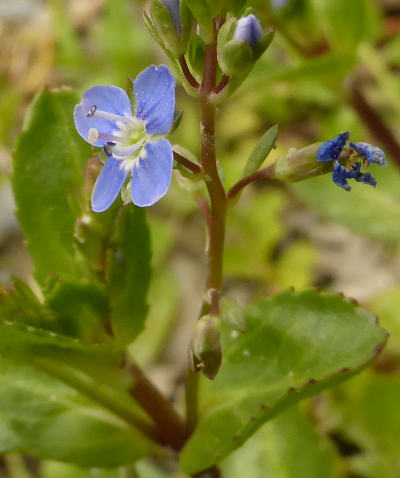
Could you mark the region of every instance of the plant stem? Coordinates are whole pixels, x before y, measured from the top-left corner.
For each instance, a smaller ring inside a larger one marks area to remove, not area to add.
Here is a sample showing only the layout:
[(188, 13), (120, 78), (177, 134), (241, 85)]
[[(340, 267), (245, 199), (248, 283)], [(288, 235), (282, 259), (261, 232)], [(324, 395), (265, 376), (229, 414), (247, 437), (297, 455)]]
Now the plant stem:
[(220, 291), (222, 284), (222, 267), (225, 233), (225, 226), (227, 202), (226, 193), (219, 176), (216, 162), (215, 139), (215, 106), (209, 102), (209, 96), (215, 88), (216, 80), (217, 65), (216, 44), (207, 45), (203, 80), (201, 89), (202, 95), (200, 99), (201, 127), (201, 164), (210, 198), (210, 223), (208, 257), (208, 272), (206, 284), (207, 290), (213, 289)]
[(201, 167), (180, 154), (174, 151), (173, 153), (174, 157), (174, 160), (195, 174), (200, 174), (202, 170), (201, 171)]
[[(209, 244), (207, 253), (208, 257), (208, 269), (206, 283), (206, 290), (211, 296), (211, 304), (209, 308), (210, 313), (218, 314), (218, 300), (222, 285), (223, 275), (223, 256), (225, 236), (225, 228), (227, 204), (227, 198), (226, 193), (218, 173), (216, 158), (215, 141), (215, 106), (210, 103), (209, 99), (216, 86), (217, 64), (216, 42), (206, 46), (206, 53), (200, 101), (201, 137), (201, 165), (210, 199), (210, 205), (208, 219)], [(199, 380), (198, 373), (188, 369), (186, 380), (186, 413), (187, 429), (190, 434), (196, 426), (198, 416), (198, 384)], [(201, 315), (209, 307), (203, 304)]]
[(130, 391), (131, 396), (135, 399), (153, 420), (163, 440), (176, 451), (179, 451), (183, 446), (187, 437), (186, 428), (183, 421), (167, 398), (155, 387), (136, 364), (130, 364), (129, 369), (136, 380)]
[(182, 71), (182, 72), (190, 85), (194, 88), (198, 89), (200, 86), (196, 79), (193, 76), (190, 71), (188, 66), (184, 55), (179, 56), (179, 63), (181, 67)]
[(271, 179), (275, 170), (272, 164), (271, 166), (267, 167), (241, 179), (231, 187), (227, 194), (228, 199), (231, 200), (236, 197), (236, 196), (244, 187), (253, 182), (257, 180), (264, 179)]

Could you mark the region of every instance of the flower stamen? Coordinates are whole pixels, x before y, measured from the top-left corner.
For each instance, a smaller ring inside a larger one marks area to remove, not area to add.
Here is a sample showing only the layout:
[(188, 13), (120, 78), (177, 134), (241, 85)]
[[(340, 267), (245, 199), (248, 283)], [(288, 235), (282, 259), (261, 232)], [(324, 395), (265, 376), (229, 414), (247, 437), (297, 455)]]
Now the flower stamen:
[(121, 121), (129, 124), (133, 123), (133, 119), (128, 117), (119, 115), (112, 113), (106, 112), (98, 109), (96, 105), (93, 105), (89, 110), (86, 117), (91, 118), (95, 116), (96, 116), (100, 118), (112, 121)]

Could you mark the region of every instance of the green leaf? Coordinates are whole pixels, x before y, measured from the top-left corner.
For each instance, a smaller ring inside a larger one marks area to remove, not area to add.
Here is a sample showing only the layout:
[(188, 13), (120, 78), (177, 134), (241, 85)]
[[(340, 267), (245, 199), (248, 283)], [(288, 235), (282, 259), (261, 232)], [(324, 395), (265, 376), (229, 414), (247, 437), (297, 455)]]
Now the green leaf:
[(124, 344), (131, 343), (143, 329), (148, 310), (147, 297), (151, 273), (151, 257), (150, 234), (146, 221), (146, 213), (144, 208), (139, 208), (132, 205), (123, 209), (119, 219), (115, 249), (118, 252), (110, 252), (108, 257), (107, 284), (111, 305), (111, 324), (117, 340)]
[(28, 112), (22, 133), (17, 142), (13, 162), (14, 173), (13, 178), (13, 186), (17, 209), (17, 215), (23, 232), (27, 240), (27, 245), (35, 267), (35, 276), (41, 285), (45, 285), (49, 274), (56, 274), (64, 277), (77, 278), (82, 277), (82, 266), (77, 262), (73, 236), (76, 218), (80, 216), (83, 199), (84, 172), (85, 164), (90, 155), (90, 147), (80, 138), (75, 129), (73, 118), (74, 106), (80, 101), (75, 92), (65, 90), (56, 92), (45, 90), (38, 94)]
[(286, 292), (262, 301), (247, 311), (247, 332), (243, 334), (226, 330), (223, 341), (223, 363), (219, 373), (213, 382), (201, 379), (200, 386), (200, 422), (181, 453), (181, 466), (184, 471), (191, 474), (207, 468), (220, 461), (243, 443), (265, 422), (295, 403), (349, 378), (368, 365), (381, 349), (386, 340), (386, 332), (378, 326), (373, 315), (357, 306), (353, 301), (331, 294), (321, 294), (311, 290), (300, 293)]
[(51, 309), (57, 316), (57, 330), (66, 335), (81, 338), (88, 342), (96, 342), (104, 340), (106, 337), (105, 327), (109, 312), (109, 307), (107, 298), (104, 289), (96, 285), (91, 284), (63, 281), (55, 284), (51, 291), (47, 296), (45, 306)]
[(242, 478), (246, 476), (253, 478), (264, 478), (268, 476), (275, 478), (290, 478), (294, 477), (319, 478), (336, 478), (340, 476), (335, 470), (334, 455), (327, 442), (318, 436), (311, 423), (301, 413), (298, 408), (294, 407), (274, 419), (259, 430), (238, 450), (221, 463), (221, 467), (225, 475), (231, 478)]
[(0, 358), (0, 451), (19, 451), (43, 458), (76, 463), (83, 466), (110, 467), (130, 463), (148, 454), (153, 446), (143, 434), (84, 394), (26, 362)]
[(307, 180), (291, 185), (298, 197), (312, 207), (323, 216), (346, 227), (353, 232), (376, 239), (396, 241), (400, 240), (400, 213), (399, 174), (393, 166), (371, 168), (371, 172), (377, 180), (377, 185), (376, 189), (360, 183), (351, 182), (352, 191), (348, 192), (336, 186), (328, 175)]
[(279, 125), (277, 124), (267, 130), (264, 134), (251, 153), (244, 168), (242, 176), (244, 177), (249, 175), (257, 171), (267, 157), (274, 146), (279, 133)]

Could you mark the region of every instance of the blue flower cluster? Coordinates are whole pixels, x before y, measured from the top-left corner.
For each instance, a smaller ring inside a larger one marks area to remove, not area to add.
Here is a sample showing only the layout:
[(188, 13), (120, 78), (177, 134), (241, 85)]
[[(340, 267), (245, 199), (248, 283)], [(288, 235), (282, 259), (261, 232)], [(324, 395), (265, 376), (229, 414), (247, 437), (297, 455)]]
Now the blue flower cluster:
[(83, 93), (81, 103), (76, 106), (74, 116), (76, 128), (80, 135), (92, 145), (104, 148), (108, 158), (96, 182), (92, 195), (92, 209), (96, 212), (103, 212), (111, 206), (131, 172), (131, 181), (127, 184), (133, 203), (141, 207), (151, 206), (167, 192), (171, 178), (173, 162), (173, 154), (171, 144), (164, 137), (172, 128), (175, 104), (175, 80), (168, 68), (164, 66), (151, 66), (139, 74), (134, 83), (134, 90), (136, 109), (134, 113), (130, 99), (125, 91), (115, 86), (94, 86)]
[[(337, 136), (321, 145), (317, 154), (317, 160), (320, 162), (328, 162), (333, 161), (334, 163), (332, 178), (333, 182), (337, 185), (348, 191), (352, 190), (347, 181), (349, 179), (354, 179), (359, 182), (375, 187), (376, 185), (376, 179), (369, 173), (361, 172), (361, 164), (358, 160), (362, 161), (367, 164), (372, 163), (382, 166), (387, 165), (385, 154), (381, 149), (364, 142), (350, 142), (346, 147), (346, 144), (350, 137), (350, 133), (346, 131), (337, 135)], [(341, 155), (345, 150), (346, 154)]]

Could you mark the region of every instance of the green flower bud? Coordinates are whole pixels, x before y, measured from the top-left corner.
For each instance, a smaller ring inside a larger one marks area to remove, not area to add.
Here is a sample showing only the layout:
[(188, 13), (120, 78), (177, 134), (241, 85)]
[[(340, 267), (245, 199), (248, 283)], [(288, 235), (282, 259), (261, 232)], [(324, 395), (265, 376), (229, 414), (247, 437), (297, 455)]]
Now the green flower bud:
[(214, 379), (218, 372), (222, 361), (222, 353), (220, 341), (220, 320), (218, 317), (210, 315), (205, 315), (197, 321), (191, 343), (189, 353), (190, 362), (194, 371), (198, 371), (201, 370), (204, 375), (211, 380)]
[(247, 74), (261, 55), (269, 47), (275, 32), (271, 29), (263, 31), (260, 21), (253, 13), (238, 20), (233, 18), (227, 21), (222, 27), (219, 32), (218, 39), (218, 58), (221, 69), (227, 76), (242, 75)]
[(285, 155), (277, 159), (273, 166), (274, 170), (273, 178), (284, 181), (293, 182), (299, 181), (307, 178), (324, 174), (333, 170), (333, 166), (332, 162), (317, 162), (317, 154), (322, 142), (318, 142), (297, 150), (293, 148)]
[(186, 53), (193, 22), (193, 16), (183, 0), (151, 0), (150, 11), (154, 26), (161, 40), (169, 51), (176, 57), (178, 57)]

